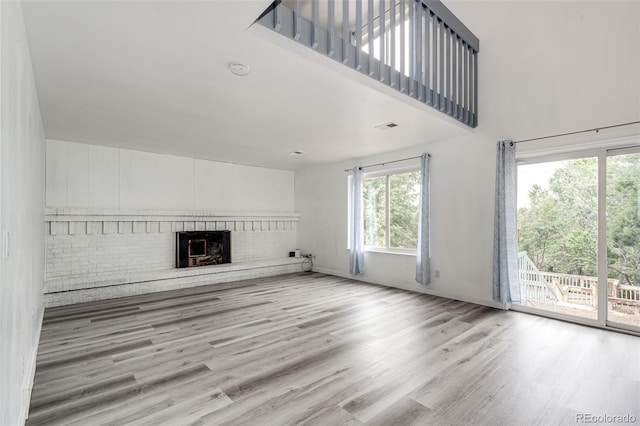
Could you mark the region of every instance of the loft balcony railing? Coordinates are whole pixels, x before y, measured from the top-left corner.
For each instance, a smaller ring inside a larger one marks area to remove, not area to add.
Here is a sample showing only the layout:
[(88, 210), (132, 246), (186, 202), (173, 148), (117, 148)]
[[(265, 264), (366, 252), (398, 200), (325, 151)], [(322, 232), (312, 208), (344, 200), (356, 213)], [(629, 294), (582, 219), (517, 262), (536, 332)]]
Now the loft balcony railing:
[(471, 127), (476, 127), (478, 122), (478, 62), (479, 40), (457, 17), (438, 0), (277, 0), (257, 19), (258, 23), (399, 91)]

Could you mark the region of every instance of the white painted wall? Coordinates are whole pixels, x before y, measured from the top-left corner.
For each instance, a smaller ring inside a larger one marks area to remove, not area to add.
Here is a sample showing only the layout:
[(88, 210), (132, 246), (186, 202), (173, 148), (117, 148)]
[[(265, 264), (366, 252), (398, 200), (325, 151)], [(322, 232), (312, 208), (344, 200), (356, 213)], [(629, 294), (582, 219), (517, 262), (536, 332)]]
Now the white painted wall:
[[(302, 250), (315, 254), (314, 269), (348, 276), (347, 228), (347, 177), (344, 169), (359, 164), (369, 164), (417, 155), (424, 151), (432, 153), (432, 267), (442, 274), (424, 291), (414, 281), (415, 257), (368, 252), (365, 258), (367, 273), (358, 279), (492, 305), (492, 262), (494, 210), (495, 148), (496, 140), (521, 139), (640, 120), (640, 2), (476, 2), (446, 2), (452, 11), (475, 32), (481, 41), (479, 61), (479, 127), (467, 137), (417, 147), (409, 150), (296, 172), (296, 211), (300, 214), (298, 245)], [(569, 140), (555, 139), (539, 146), (562, 145)], [(393, 145), (393, 131), (387, 131), (389, 146)], [(597, 138), (606, 139), (608, 132), (602, 131)], [(517, 150), (527, 150), (526, 145), (520, 145)]]
[(43, 310), (44, 234), (44, 134), (20, 2), (4, 2), (0, 3), (0, 233), (2, 249), (0, 255), (0, 425), (23, 425), (27, 413)]
[(247, 212), (294, 212), (294, 172), (246, 166), (130, 150), (105, 147), (65, 141), (47, 140), (46, 149), (46, 207), (72, 208), (195, 210), (205, 210)]

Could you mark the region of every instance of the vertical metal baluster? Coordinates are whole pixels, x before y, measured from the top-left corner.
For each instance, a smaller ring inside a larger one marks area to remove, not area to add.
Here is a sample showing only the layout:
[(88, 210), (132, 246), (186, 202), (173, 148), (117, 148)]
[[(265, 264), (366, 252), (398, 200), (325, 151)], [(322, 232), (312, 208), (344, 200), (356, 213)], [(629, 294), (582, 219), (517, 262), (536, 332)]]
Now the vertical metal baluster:
[(312, 43), (311, 47), (314, 49), (317, 49), (319, 45), (319, 4), (317, 0), (312, 0)]
[(369, 76), (373, 76), (375, 72), (374, 65), (374, 4), (374, 0), (368, 0), (368, 18), (367, 22), (368, 28), (368, 47), (369, 67), (368, 72)]
[(430, 42), (430, 37), (431, 29), (430, 27), (431, 13), (429, 9), (425, 7), (424, 30), (424, 61), (425, 71), (424, 76), (425, 88), (425, 92), (424, 99), (427, 105), (431, 105), (432, 101), (430, 91), (430, 66), (431, 60), (430, 55), (431, 51)]
[(356, 0), (356, 70), (362, 70), (362, 0)]
[(406, 93), (405, 77), (406, 65), (406, 55), (405, 48), (406, 50), (405, 35), (405, 0), (400, 0), (400, 60), (400, 71), (399, 75), (400, 83), (400, 90), (402, 93)]
[(422, 33), (423, 11), (424, 9), (421, 2), (417, 4), (417, 6), (415, 19), (416, 23), (416, 78), (415, 76), (416, 83), (417, 99), (422, 102), (423, 96), (422, 73), (422, 54), (423, 50), (422, 45)]
[(415, 78), (416, 59), (416, 55), (415, 24), (415, 8), (416, 0), (409, 0), (409, 63), (409, 95), (414, 97), (415, 93), (415, 86), (414, 82)]
[(386, 11), (385, 0), (380, 0), (379, 4), (380, 14), (380, 34), (379, 41), (380, 45), (379, 54), (380, 59), (379, 66), (379, 82), (385, 82), (386, 78), (386, 67), (385, 48), (386, 36), (385, 29)]
[(461, 37), (459, 41), (458, 50), (458, 98), (457, 102), (458, 108), (458, 118), (461, 122), (463, 118), (462, 100), (463, 90), (463, 60), (462, 53), (464, 49), (464, 43)]
[(282, 27), (282, 18), (281, 9), (280, 5), (276, 5), (274, 12), (274, 30), (279, 33)]
[(302, 23), (301, 4), (302, 0), (296, 0), (294, 16), (294, 39), (296, 40), (300, 40), (301, 36), (302, 28)]
[(457, 101), (458, 79), (457, 75), (458, 69), (457, 61), (458, 53), (458, 39), (457, 34), (453, 33), (452, 56), (453, 61), (452, 64), (452, 99), (452, 117), (457, 118), (458, 114)]
[(474, 88), (473, 85), (474, 81), (473, 72), (473, 49), (470, 45), (469, 48), (469, 89), (468, 108), (469, 112), (468, 123), (471, 127), (473, 120), (473, 92)]
[(396, 66), (396, 60), (395, 55), (396, 51), (395, 47), (396, 41), (396, 30), (395, 7), (395, 0), (391, 0), (390, 5), (390, 43), (389, 50), (390, 62), (389, 67), (390, 71), (389, 75), (390, 83), (389, 81), (391, 87), (396, 87), (397, 84), (395, 76), (396, 72), (395, 68)]
[(476, 127), (478, 123), (478, 51), (473, 53), (474, 83), (473, 110), (474, 114), (472, 124), (473, 127)]
[(468, 80), (467, 86), (468, 88), (467, 93), (467, 97), (466, 102), (468, 114), (465, 122), (470, 125), (471, 119), (471, 103), (472, 87), (472, 83), (473, 77), (471, 73), (471, 46), (468, 46), (466, 53), (467, 55), (467, 82)]
[(445, 111), (446, 106), (445, 103), (445, 99), (446, 89), (444, 84), (445, 82), (445, 57), (444, 46), (445, 32), (444, 21), (440, 21), (439, 41), (440, 45), (439, 50), (440, 50), (439, 69), (439, 75), (440, 79), (439, 88), (440, 97), (439, 106), (440, 111)]
[(472, 60), (471, 55), (471, 46), (468, 46), (467, 51), (467, 66), (468, 70), (467, 75), (468, 83), (467, 102), (466, 100), (467, 105), (467, 109), (468, 113), (466, 123), (469, 124), (471, 123), (471, 109), (472, 83), (473, 79), (471, 65), (472, 67), (471, 60)]
[(464, 118), (464, 122), (468, 124), (469, 117), (468, 110), (469, 102), (468, 104), (469, 84), (469, 69), (468, 52), (469, 48), (465, 42), (463, 53), (465, 74), (464, 78), (465, 84), (464, 82), (465, 87), (463, 103)]
[(460, 77), (459, 98), (460, 98), (459, 105), (460, 109), (459, 114), (459, 120), (464, 121), (464, 87), (466, 83), (464, 79), (464, 54), (466, 46), (464, 39), (460, 38), (460, 58), (459, 56), (460, 63), (460, 73), (461, 73)]
[(433, 49), (432, 76), (432, 106), (435, 108), (439, 108), (438, 85), (438, 46), (437, 42), (438, 26), (438, 18), (435, 14), (433, 18), (432, 29), (432, 43)]
[(335, 0), (328, 0), (328, 33), (329, 31), (328, 40), (328, 51), (327, 53), (329, 57), (333, 57), (335, 54)]
[(447, 28), (446, 47), (446, 85), (447, 89), (446, 104), (446, 110), (447, 114), (452, 115), (452, 98), (451, 75), (451, 52), (452, 48), (451, 41), (451, 28)]
[(343, 29), (342, 33), (343, 41), (343, 45), (342, 60), (343, 64), (349, 64), (350, 42), (351, 34), (349, 26), (349, 0), (342, 0), (343, 4), (343, 10), (342, 21)]

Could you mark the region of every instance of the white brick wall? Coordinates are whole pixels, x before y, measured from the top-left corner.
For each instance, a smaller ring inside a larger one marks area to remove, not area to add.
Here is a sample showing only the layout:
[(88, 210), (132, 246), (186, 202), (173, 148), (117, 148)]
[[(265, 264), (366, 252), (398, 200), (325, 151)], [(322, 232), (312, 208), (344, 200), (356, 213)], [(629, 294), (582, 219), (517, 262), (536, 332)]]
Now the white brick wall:
[[(142, 282), (147, 272), (149, 278), (158, 276), (158, 271), (175, 271), (176, 232), (192, 230), (231, 230), (232, 263), (246, 264), (251, 269), (251, 262), (286, 258), (289, 252), (295, 249), (298, 218), (296, 214), (254, 214), (250, 215), (208, 212), (120, 211), (68, 209), (46, 209), (45, 216), (47, 233), (46, 240), (46, 280), (45, 291), (76, 290), (97, 287), (96, 282), (131, 281), (130, 276), (143, 277), (137, 280)], [(72, 282), (72, 286), (64, 284)]]
[(120, 274), (129, 272), (154, 271), (175, 267), (175, 233), (130, 233), (88, 234), (84, 233), (72, 235), (48, 235), (46, 241), (46, 280), (83, 275), (93, 275), (105, 273), (115, 273)]

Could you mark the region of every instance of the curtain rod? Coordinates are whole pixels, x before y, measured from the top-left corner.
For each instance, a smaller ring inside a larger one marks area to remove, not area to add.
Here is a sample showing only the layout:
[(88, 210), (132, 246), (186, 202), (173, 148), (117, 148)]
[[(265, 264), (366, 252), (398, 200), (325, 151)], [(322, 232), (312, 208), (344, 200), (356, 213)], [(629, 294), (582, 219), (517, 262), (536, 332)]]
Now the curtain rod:
[[(389, 164), (415, 159), (421, 158), (421, 155), (417, 156), (415, 156), (401, 159), (383, 162), (369, 165), (361, 166), (360, 169), (368, 168), (378, 166), (383, 166)], [(348, 172), (353, 171), (353, 168), (348, 168), (350, 169), (346, 169), (343, 171)], [(427, 155), (430, 159), (431, 155), (431, 154), (428, 153)]]
[(640, 124), (640, 121), (629, 122), (601, 127), (571, 132), (552, 135), (534, 138), (516, 141), (513, 142), (514, 144), (533, 141), (541, 140), (558, 137), (578, 134), (585, 133), (594, 132), (598, 133), (601, 130), (603, 130), (620, 127), (637, 124)]

